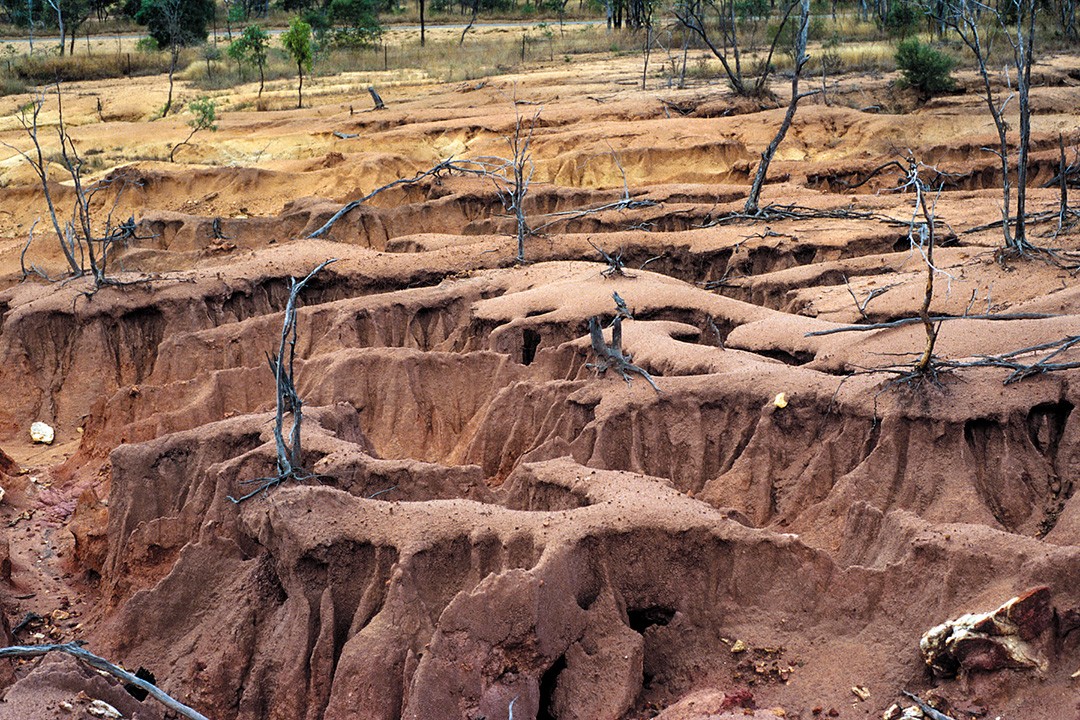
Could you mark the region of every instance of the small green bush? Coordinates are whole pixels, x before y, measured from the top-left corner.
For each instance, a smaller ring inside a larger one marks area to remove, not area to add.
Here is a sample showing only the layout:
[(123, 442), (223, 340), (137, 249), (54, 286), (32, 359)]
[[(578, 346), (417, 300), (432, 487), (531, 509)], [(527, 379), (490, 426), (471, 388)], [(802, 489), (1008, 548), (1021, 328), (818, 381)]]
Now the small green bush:
[(916, 38), (909, 38), (898, 45), (895, 57), (898, 69), (902, 72), (901, 84), (916, 90), (923, 100), (952, 90), (955, 84), (950, 74), (955, 62), (949, 55), (921, 42)]

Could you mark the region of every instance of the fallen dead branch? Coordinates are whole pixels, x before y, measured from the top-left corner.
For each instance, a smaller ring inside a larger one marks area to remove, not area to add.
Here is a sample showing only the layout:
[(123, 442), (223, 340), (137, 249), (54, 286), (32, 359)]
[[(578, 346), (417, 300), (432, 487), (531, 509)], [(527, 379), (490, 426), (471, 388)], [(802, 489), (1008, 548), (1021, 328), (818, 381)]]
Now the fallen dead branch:
[[(1080, 361), (1062, 362), (1050, 362), (1080, 343), (1080, 336), (1067, 336), (1061, 339), (1016, 350), (996, 356), (980, 356), (974, 361), (941, 361), (941, 366), (952, 369), (975, 367), (997, 367), (1014, 371), (1004, 380), (1004, 385), (1017, 382), (1033, 375), (1080, 368)], [(1048, 355), (1032, 363), (1024, 363), (1017, 359), (1023, 356), (1050, 350)]]
[(483, 162), (477, 161), (457, 162), (452, 157), (437, 164), (429, 169), (418, 173), (410, 178), (402, 178), (377, 188), (361, 198), (347, 203), (319, 228), (308, 235), (308, 240), (320, 237), (328, 232), (336, 222), (353, 210), (385, 191), (398, 187), (416, 184), (428, 178), (439, 178), (445, 173), (457, 172), (466, 174), (485, 175), (491, 174)]
[(174, 699), (154, 685), (84, 649), (76, 642), (71, 643), (30, 646), (13, 646), (0, 649), (0, 658), (31, 657), (43, 656), (51, 652), (60, 652), (68, 654), (97, 670), (104, 672), (124, 682), (135, 686), (141, 689), (171, 710), (191, 720), (210, 720), (192, 708)]
[(904, 690), (902, 694), (914, 702), (920, 709), (925, 716), (931, 720), (954, 720), (953, 718), (938, 711), (931, 706), (916, 695)]
[(871, 289), (866, 298), (860, 303), (846, 275), (843, 276), (845, 287), (852, 298), (858, 311), (863, 319), (869, 319), (866, 313), (866, 309), (871, 301), (877, 297), (900, 285), (900, 283), (892, 283), (885, 286)]
[[(804, 337), (822, 336), (848, 332), (863, 332), (900, 327), (924, 322), (923, 318), (916, 317), (914, 318), (905, 318), (893, 321), (863, 325), (850, 325), (805, 333)], [(930, 322), (935, 323), (954, 320), (981, 320), (998, 321), (1047, 319), (1061, 317), (1061, 315), (1038, 313), (1014, 313), (1010, 314), (990, 314), (955, 316), (932, 316), (928, 318)]]
[(875, 221), (889, 225), (907, 227), (908, 222), (884, 214), (857, 210), (850, 207), (839, 209), (825, 209), (813, 208), (791, 204), (785, 205), (771, 204), (760, 209), (755, 213), (737, 212), (706, 219), (699, 227), (706, 228), (748, 221), (793, 220), (831, 219)]

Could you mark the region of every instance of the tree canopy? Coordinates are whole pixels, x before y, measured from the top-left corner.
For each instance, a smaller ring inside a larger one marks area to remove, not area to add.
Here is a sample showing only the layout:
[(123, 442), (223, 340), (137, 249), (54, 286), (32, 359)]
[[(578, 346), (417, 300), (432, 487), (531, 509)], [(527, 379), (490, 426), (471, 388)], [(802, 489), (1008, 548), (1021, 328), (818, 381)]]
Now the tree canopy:
[(204, 41), (208, 35), (208, 27), (214, 18), (215, 8), (214, 0), (143, 0), (135, 16), (136, 21), (147, 26), (148, 32), (161, 47), (177, 46), (182, 47)]

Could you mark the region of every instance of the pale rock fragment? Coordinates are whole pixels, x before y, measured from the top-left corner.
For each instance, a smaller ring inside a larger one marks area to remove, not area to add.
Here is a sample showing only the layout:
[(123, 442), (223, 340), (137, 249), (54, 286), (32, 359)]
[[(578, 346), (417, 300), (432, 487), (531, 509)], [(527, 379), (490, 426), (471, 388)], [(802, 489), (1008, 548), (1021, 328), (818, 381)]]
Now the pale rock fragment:
[(46, 423), (38, 421), (33, 423), (30, 428), (31, 439), (37, 443), (42, 443), (47, 445), (51, 445), (54, 439), (55, 435), (54, 429)]
[(1048, 587), (1039, 587), (1013, 598), (994, 611), (978, 614), (966, 614), (931, 628), (920, 640), (920, 649), (926, 663), (937, 676), (951, 677), (962, 671), (976, 670), (991, 671), (1006, 668), (1029, 669), (1046, 669), (1046, 661), (1032, 644), (1052, 622), (1053, 612)]
[(87, 712), (95, 717), (104, 718), (107, 720), (119, 720), (123, 718), (122, 713), (110, 704), (100, 700), (92, 700), (87, 708)]

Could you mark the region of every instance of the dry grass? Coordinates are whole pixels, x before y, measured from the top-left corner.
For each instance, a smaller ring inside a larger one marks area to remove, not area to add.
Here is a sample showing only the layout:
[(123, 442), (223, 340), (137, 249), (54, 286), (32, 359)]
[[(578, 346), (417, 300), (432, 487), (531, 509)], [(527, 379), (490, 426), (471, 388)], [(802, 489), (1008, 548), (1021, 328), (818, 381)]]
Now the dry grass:
[[(599, 52), (640, 52), (640, 36), (627, 31), (609, 33), (601, 27), (567, 27), (563, 33), (556, 25), (494, 30), (466, 36), (464, 43), (460, 43), (460, 31), (451, 34), (442, 31), (421, 47), (417, 36), (388, 35), (386, 43), (367, 49), (331, 49), (317, 59), (314, 71), (315, 76), (328, 77), (346, 73), (406, 73), (413, 79), (452, 82), (468, 81), (515, 71), (522, 66), (523, 42), (525, 63), (546, 62), (566, 62), (571, 56)], [(245, 82), (256, 82), (258, 77), (255, 68), (245, 68), (242, 79), (234, 62), (214, 61), (208, 74), (205, 62), (196, 60), (190, 63), (179, 75), (201, 90), (220, 90)], [(296, 66), (279, 48), (271, 50), (265, 70), (266, 81), (295, 77)]]

